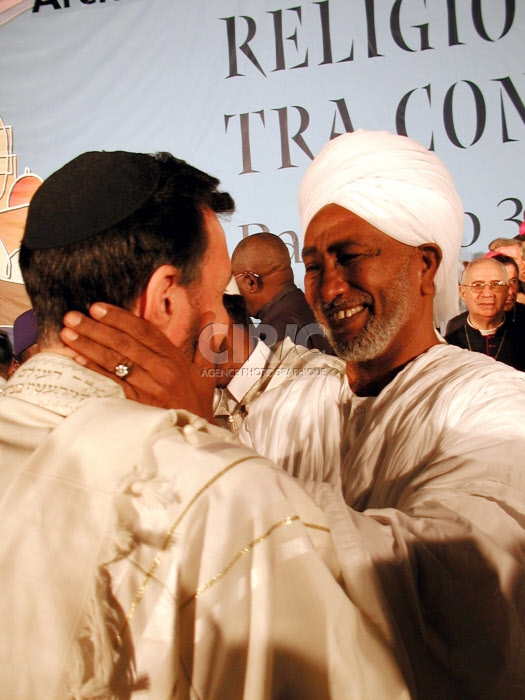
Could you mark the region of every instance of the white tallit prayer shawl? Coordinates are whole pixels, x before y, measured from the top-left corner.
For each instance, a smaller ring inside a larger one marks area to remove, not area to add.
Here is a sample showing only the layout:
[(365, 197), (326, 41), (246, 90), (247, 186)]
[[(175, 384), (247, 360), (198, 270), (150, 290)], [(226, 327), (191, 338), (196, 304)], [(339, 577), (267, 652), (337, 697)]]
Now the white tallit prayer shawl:
[(433, 153), (414, 140), (387, 132), (359, 130), (336, 137), (324, 147), (307, 169), (299, 190), (299, 209), (303, 234), (316, 213), (327, 204), (337, 204), (353, 212), (382, 232), (403, 243), (412, 246), (433, 242), (440, 246), (443, 258), (435, 279), (434, 320), (436, 328), (458, 313), (458, 288), (456, 268), (461, 244), (464, 221), (463, 207), (451, 177), (440, 159)]
[(342, 588), (333, 543), (322, 512), (295, 480), (237, 442), (227, 433), (184, 411), (165, 411), (125, 400), (119, 385), (61, 356), (42, 353), (29, 360), (11, 379), (0, 399), (0, 562), (2, 569), (0, 648), (1, 697), (11, 700), (167, 698), (231, 699), (302, 698), (409, 698), (399, 668), (379, 627), (353, 604)]
[(239, 434), (240, 438), (302, 480), (324, 511), (337, 549), (346, 586), (353, 601), (366, 613), (373, 605), (378, 581), (389, 607), (393, 630), (397, 630), (400, 660), (409, 659), (408, 673), (414, 674), (418, 699), (485, 698), (507, 700), (525, 698), (525, 374), (477, 353), (438, 344), (406, 366), (377, 397), (355, 397), (346, 383), (333, 376), (300, 379), (278, 388), (255, 403)]

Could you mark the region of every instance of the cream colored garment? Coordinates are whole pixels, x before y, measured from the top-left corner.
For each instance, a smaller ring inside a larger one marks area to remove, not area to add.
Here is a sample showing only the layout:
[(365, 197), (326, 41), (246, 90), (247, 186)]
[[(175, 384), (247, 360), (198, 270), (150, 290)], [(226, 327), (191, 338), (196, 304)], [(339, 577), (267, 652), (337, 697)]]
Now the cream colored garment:
[[(110, 698), (186, 699), (347, 698), (408, 698), (407, 692), (387, 643), (377, 627), (355, 607), (338, 582), (339, 570), (332, 541), (321, 511), (293, 479), (206, 422), (182, 411), (164, 411), (115, 397), (120, 387), (65, 358), (43, 353), (26, 362), (24, 375), (15, 374), (0, 401), (1, 498), (0, 502), (2, 589), (0, 600), (0, 698), (7, 700), (50, 700), (66, 698), (101, 698), (105, 685)], [(134, 658), (134, 687), (115, 664)], [(91, 644), (95, 643), (95, 672), (90, 668)]]
[[(412, 362), (376, 397), (355, 398), (346, 384), (333, 377), (306, 379), (281, 387), (257, 402), (238, 436), (300, 478), (325, 512), (336, 545), (345, 581), (353, 601), (371, 616), (376, 602), (368, 595), (377, 580), (381, 583), (399, 639), (400, 660), (408, 657), (420, 698), (485, 698), (506, 700), (525, 697), (525, 375), (489, 358), (445, 345), (435, 346)], [(360, 583), (370, 580), (369, 589)]]
[[(323, 376), (329, 374), (345, 375), (346, 367), (344, 361), (316, 350), (310, 350), (294, 343), (287, 337), (270, 349), (259, 340), (247, 363), (240, 368), (239, 372), (224, 390), (216, 389), (217, 402), (214, 412), (218, 424), (235, 433), (240, 429), (243, 421), (249, 413), (252, 405), (263, 393), (271, 390), (285, 382), (291, 381), (303, 376)], [(254, 366), (252, 358), (256, 352), (260, 362)], [(260, 345), (264, 347), (263, 352), (259, 351)], [(246, 377), (242, 376), (244, 371), (248, 373)]]
[(382, 131), (359, 130), (342, 135), (327, 143), (307, 169), (299, 190), (299, 209), (303, 234), (315, 214), (328, 203), (337, 204), (353, 212), (384, 233), (401, 242), (411, 246), (434, 242), (440, 246), (443, 258), (435, 279), (434, 322), (436, 327), (458, 314), (458, 297), (456, 267), (461, 245), (464, 222), (463, 207), (450, 174), (436, 154), (412, 139)]

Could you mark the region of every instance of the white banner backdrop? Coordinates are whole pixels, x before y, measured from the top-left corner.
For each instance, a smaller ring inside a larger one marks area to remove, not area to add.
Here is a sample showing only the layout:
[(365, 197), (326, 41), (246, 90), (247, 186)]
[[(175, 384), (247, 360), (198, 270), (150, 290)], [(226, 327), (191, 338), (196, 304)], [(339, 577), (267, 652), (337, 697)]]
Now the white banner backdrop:
[(237, 202), (237, 213), (225, 226), (230, 252), (243, 236), (265, 229), (281, 235), (292, 251), (297, 283), (303, 285), (296, 195), (303, 172), (323, 144), (337, 134), (359, 128), (382, 129), (408, 134), (439, 153), (454, 177), (466, 211), (463, 258), (468, 260), (485, 251), (492, 238), (517, 236), (525, 204), (523, 165), (525, 158), (525, 77), (523, 51), (525, 36), (525, 1), (519, 0), (304, 0), (299, 4), (273, 0), (0, 0), (0, 117), (11, 129), (19, 167), (44, 178), (79, 153), (89, 150), (169, 151), (218, 177)]

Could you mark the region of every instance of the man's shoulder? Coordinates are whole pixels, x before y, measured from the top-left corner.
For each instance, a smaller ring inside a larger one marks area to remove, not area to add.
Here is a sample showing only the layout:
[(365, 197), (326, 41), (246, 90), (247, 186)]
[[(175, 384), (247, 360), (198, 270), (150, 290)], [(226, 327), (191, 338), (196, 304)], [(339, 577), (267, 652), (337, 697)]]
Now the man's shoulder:
[(296, 286), (284, 295), (282, 301), (284, 307), (291, 312), (294, 312), (299, 315), (304, 320), (311, 322), (315, 322), (315, 317), (312, 310), (307, 301), (304, 292)]
[(464, 341), (465, 337), (465, 331), (463, 325), (460, 325), (452, 330), (445, 334), (444, 339), (449, 343), (457, 344), (458, 339)]
[(400, 391), (403, 391), (403, 384), (407, 383), (428, 393), (448, 395), (455, 392), (470, 397), (470, 402), (475, 403), (478, 399), (482, 401), (487, 392), (495, 394), (499, 392), (525, 397), (525, 374), (484, 354), (448, 344), (440, 344), (431, 348), (425, 353), (414, 360), (399, 377)]
[(520, 303), (516, 303), (513, 310), (507, 314), (507, 317), (514, 328), (519, 334), (525, 333), (525, 304)]
[(306, 369), (297, 371), (290, 377), (291, 381), (282, 381), (267, 387), (266, 391), (254, 402), (247, 420), (251, 424), (256, 421), (261, 425), (266, 425), (268, 421), (276, 421), (274, 426), (279, 425), (281, 429), (290, 420), (296, 421), (300, 419), (304, 424), (314, 422), (319, 414), (325, 415), (333, 408), (338, 411), (340, 405), (347, 400), (350, 392), (346, 378), (346, 374), (337, 370), (321, 371), (319, 367), (312, 367), (310, 372)]
[(464, 311), (456, 316), (449, 320), (445, 332), (445, 337), (463, 327), (468, 315), (468, 311)]
[(197, 493), (204, 485), (221, 482), (230, 470), (242, 463), (249, 473), (268, 472), (268, 479), (273, 480), (273, 465), (252, 450), (240, 444), (233, 434), (185, 410), (156, 408), (125, 399), (103, 398), (85, 404), (61, 424), (63, 433), (69, 421), (68, 435), (74, 435), (73, 443), (81, 447), (88, 436), (92, 436), (89, 447), (89, 454), (96, 454), (100, 465), (108, 465), (124, 474), (142, 474), (154, 491), (158, 488), (169, 496), (174, 487), (181, 494)]
[[(269, 317), (285, 315), (290, 318), (292, 314), (299, 315), (302, 322), (304, 322), (303, 316), (306, 316), (306, 322), (313, 322), (315, 319), (312, 311), (306, 299), (304, 292), (294, 284), (288, 284), (276, 294), (268, 305), (268, 309), (267, 316)], [(268, 322), (266, 318), (263, 321)]]
[(254, 403), (238, 434), (240, 440), (251, 446), (296, 476), (333, 470), (337, 471), (341, 436), (341, 422), (344, 408), (352, 396), (344, 372), (321, 374), (315, 372), (304, 373), (265, 391)]

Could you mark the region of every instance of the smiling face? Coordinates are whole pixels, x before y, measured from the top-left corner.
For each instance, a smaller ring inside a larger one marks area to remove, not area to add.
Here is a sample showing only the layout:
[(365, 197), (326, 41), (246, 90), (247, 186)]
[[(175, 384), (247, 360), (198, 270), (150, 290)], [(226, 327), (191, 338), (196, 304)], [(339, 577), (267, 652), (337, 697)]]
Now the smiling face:
[(403, 244), (386, 235), (355, 214), (335, 204), (330, 204), (321, 209), (311, 221), (306, 232), (303, 256), (305, 267), (305, 290), (307, 298), (318, 319), (327, 329), (327, 334), (338, 356), (350, 362), (364, 363), (385, 357), (393, 366), (402, 357), (408, 342), (418, 335), (418, 328), (422, 321), (421, 262), (421, 251), (417, 248)]

